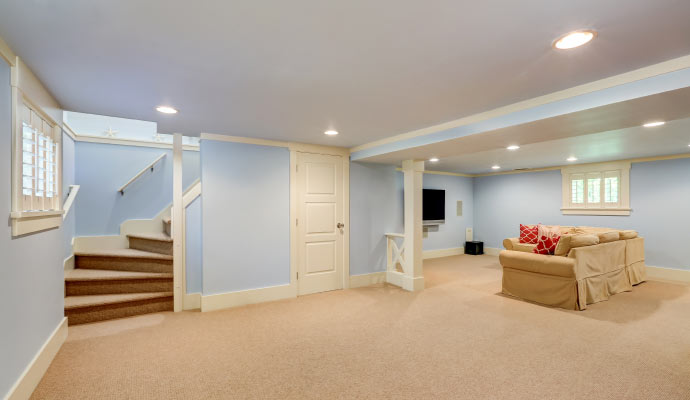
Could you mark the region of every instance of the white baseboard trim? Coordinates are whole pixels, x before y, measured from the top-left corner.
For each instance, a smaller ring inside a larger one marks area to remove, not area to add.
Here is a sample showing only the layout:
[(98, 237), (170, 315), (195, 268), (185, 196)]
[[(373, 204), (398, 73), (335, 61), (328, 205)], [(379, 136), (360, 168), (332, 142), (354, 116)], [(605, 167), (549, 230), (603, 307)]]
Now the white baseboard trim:
[(385, 270), (380, 272), (370, 273), (369, 274), (355, 275), (350, 276), (350, 289), (355, 288), (369, 286), (374, 284), (386, 282), (386, 274)]
[(278, 300), (296, 297), (296, 287), (291, 285), (282, 285), (270, 287), (218, 294), (213, 295), (201, 296), (201, 311), (205, 312), (245, 305)]
[(193, 310), (201, 308), (201, 293), (187, 293), (189, 294), (184, 294), (183, 299), (183, 310)]
[(430, 259), (444, 257), (459, 255), (464, 254), (464, 247), (458, 247), (456, 248), (439, 249), (433, 250), (429, 250), (423, 251), (423, 259)]
[(503, 249), (497, 248), (485, 247), (484, 250), (484, 254), (494, 256), (498, 256), (499, 254)]
[(650, 266), (646, 266), (647, 278), (648, 280), (667, 281), (687, 283), (690, 283), (690, 270), (686, 270), (666, 268)]
[(400, 272), (394, 271), (387, 271), (386, 276), (386, 281), (391, 284), (398, 286), (408, 291), (418, 291), (424, 289), (424, 277), (411, 277), (404, 274)]
[(63, 267), (64, 271), (72, 270), (76, 267), (75, 266), (74, 254), (73, 254), (63, 260)]
[(68, 332), (67, 319), (65, 316), (37, 353), (8, 393), (4, 400), (11, 400), (28, 399), (31, 395), (39, 383), (59, 350), (66, 339)]

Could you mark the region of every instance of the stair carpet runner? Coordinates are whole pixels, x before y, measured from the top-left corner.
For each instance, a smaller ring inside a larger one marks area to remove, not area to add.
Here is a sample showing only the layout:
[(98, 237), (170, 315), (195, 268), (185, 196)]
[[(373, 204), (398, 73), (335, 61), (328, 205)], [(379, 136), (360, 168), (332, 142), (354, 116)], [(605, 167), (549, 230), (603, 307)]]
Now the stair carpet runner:
[(166, 221), (166, 233), (152, 234), (128, 234), (129, 248), (123, 249), (83, 252), (75, 252), (75, 269), (65, 271), (65, 314), (68, 318), (68, 324), (73, 325), (163, 311), (173, 311), (173, 242), (169, 234), (169, 221)]

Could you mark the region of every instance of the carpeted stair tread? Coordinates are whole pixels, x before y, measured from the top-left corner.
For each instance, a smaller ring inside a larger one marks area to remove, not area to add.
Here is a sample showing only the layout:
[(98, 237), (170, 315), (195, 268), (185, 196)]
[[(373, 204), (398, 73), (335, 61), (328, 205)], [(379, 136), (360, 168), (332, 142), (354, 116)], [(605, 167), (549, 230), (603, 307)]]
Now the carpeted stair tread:
[(128, 238), (132, 238), (148, 240), (152, 240), (166, 242), (173, 242), (173, 240), (170, 236), (165, 233), (149, 233), (143, 234), (145, 233), (129, 234), (127, 236)]
[(126, 271), (110, 270), (82, 269), (78, 268), (65, 272), (65, 282), (84, 281), (119, 280), (146, 279), (169, 279), (173, 278), (173, 273), (158, 273), (144, 272)]
[(109, 249), (107, 250), (93, 250), (86, 252), (75, 252), (75, 257), (81, 256), (100, 257), (125, 258), (140, 258), (164, 260), (172, 260), (173, 256), (163, 254), (145, 251), (133, 249)]
[(138, 301), (155, 299), (160, 298), (173, 297), (173, 292), (156, 292), (154, 293), (142, 293), (120, 294), (97, 295), (75, 296), (69, 296), (64, 299), (64, 307), (66, 311), (75, 309), (98, 306), (117, 304)]

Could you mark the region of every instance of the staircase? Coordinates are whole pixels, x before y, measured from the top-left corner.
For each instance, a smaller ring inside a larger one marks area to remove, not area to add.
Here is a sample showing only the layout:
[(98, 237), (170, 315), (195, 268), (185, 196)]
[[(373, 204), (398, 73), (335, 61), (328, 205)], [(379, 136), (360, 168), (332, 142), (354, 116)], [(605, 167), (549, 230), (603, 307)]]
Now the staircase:
[(69, 325), (74, 325), (163, 311), (173, 311), (173, 242), (169, 234), (171, 222), (167, 218), (164, 223), (166, 233), (128, 234), (129, 248), (81, 252), (75, 252), (75, 268), (65, 272), (65, 312)]

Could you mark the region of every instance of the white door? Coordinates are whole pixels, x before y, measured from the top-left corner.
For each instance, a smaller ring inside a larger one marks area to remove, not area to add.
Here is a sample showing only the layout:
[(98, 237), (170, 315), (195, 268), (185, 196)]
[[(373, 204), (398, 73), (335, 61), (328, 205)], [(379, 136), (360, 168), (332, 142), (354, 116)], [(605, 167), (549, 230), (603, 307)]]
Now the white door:
[(343, 161), (341, 156), (327, 155), (297, 152), (297, 167), (298, 215), (297, 220), (298, 250), (298, 294), (303, 295), (343, 288), (343, 254), (344, 250), (343, 197)]

